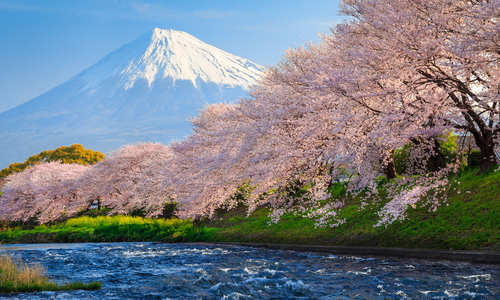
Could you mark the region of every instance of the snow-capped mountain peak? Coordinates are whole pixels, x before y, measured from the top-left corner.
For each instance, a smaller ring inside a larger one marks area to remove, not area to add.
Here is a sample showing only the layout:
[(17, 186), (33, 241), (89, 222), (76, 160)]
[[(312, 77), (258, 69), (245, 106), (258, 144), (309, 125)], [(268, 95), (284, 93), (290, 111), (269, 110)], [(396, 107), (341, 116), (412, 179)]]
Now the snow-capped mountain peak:
[(208, 104), (221, 102), (232, 103), (248, 96), (248, 90), (262, 75), (263, 68), (249, 60), (234, 55), (205, 43), (185, 32), (157, 28), (112, 52), (95, 64), (69, 80), (28, 102), (0, 114), (0, 147), (4, 150), (0, 159), (0, 167), (16, 161), (22, 161), (28, 156), (41, 151), (80, 142), (87, 147), (105, 152), (113, 150), (125, 144), (141, 141), (157, 141), (165, 143), (187, 136), (191, 131), (190, 119)]
[[(247, 59), (241, 58), (203, 42), (188, 33), (176, 30), (155, 28), (149, 38), (149, 43), (143, 53), (129, 62), (126, 68), (122, 70), (121, 74), (125, 90), (133, 87), (137, 80), (143, 79), (147, 81), (149, 88), (158, 79), (170, 78), (174, 81), (179, 80), (189, 80), (196, 88), (198, 80), (214, 83), (219, 85), (240, 86), (247, 89), (261, 76), (263, 68)], [(144, 37), (133, 43), (140, 47), (144, 47)]]

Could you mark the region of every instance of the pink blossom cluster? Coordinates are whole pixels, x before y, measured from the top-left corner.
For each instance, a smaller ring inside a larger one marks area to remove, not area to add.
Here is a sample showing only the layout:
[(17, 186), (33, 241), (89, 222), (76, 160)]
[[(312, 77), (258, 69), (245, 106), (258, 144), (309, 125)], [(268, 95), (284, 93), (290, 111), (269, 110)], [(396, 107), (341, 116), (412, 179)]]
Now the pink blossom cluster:
[[(411, 182), (412, 186), (400, 189), (398, 193), (389, 197), (390, 201), (386, 203), (378, 213), (380, 218), (376, 226), (388, 225), (396, 221), (401, 221), (405, 219), (408, 207), (416, 208), (417, 203), (428, 206), (430, 211), (435, 211), (440, 204), (441, 206), (446, 199), (445, 192), (449, 181), (446, 178), (438, 177), (433, 178), (434, 180), (425, 177)], [(406, 183), (401, 182), (397, 182), (399, 187), (403, 186), (408, 183), (408, 179)], [(427, 196), (425, 204), (421, 201), (423, 196)], [(391, 193), (397, 189), (389, 189)]]

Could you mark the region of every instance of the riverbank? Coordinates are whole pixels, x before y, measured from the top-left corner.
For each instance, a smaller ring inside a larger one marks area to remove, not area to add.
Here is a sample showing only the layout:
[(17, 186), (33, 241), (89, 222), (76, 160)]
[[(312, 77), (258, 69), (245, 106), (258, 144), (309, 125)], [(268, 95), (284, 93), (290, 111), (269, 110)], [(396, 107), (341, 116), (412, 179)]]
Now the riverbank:
[[(277, 224), (270, 223), (269, 210), (265, 208), (258, 209), (249, 216), (242, 210), (227, 212), (210, 221), (195, 225), (191, 221), (175, 219), (167, 220), (124, 216), (78, 217), (59, 224), (37, 226), (31, 229), (11, 228), (0, 231), (0, 242), (7, 243), (118, 242), (135, 241), (237, 243), (295, 245), (309, 245), (303, 247), (363, 247), (367, 249), (400, 248), (414, 249), (487, 251), (484, 253), (500, 253), (500, 172), (493, 172), (477, 176), (471, 171), (452, 181), (446, 205), (441, 205), (435, 212), (429, 212), (427, 207), (409, 207), (407, 211), (408, 217), (403, 221), (398, 221), (386, 226), (374, 226), (379, 219), (378, 212), (384, 202), (363, 207), (355, 199), (345, 205), (338, 215), (345, 219), (345, 223), (337, 227), (316, 227), (313, 220), (297, 215), (284, 215)], [(376, 254), (378, 250), (372, 250), (371, 254)], [(412, 253), (420, 250), (408, 250)]]
[(220, 242), (268, 243), (366, 247), (419, 248), (453, 250), (483, 250), (500, 252), (500, 171), (477, 175), (471, 170), (452, 180), (446, 204), (442, 205), (432, 212), (425, 206), (408, 207), (406, 220), (397, 221), (387, 226), (375, 226), (379, 219), (378, 213), (384, 202), (362, 207), (362, 204), (354, 199), (338, 212), (339, 218), (345, 219), (345, 223), (337, 227), (316, 228), (312, 220), (295, 215), (284, 215), (277, 224), (270, 224), (269, 211), (263, 208), (256, 211), (248, 217), (241, 213), (230, 212), (211, 222), (210, 226), (218, 228), (212, 241)]
[(199, 227), (193, 226), (192, 222), (188, 220), (174, 219), (151, 219), (139, 217), (123, 216), (102, 216), (92, 217), (84, 216), (71, 219), (64, 222), (52, 225), (41, 225), (28, 229), (24, 229), (20, 227), (6, 229), (0, 232), (0, 243), (66, 243), (89, 242), (120, 242), (143, 241), (176, 242), (193, 242), (210, 240), (215, 229), (204, 227)]

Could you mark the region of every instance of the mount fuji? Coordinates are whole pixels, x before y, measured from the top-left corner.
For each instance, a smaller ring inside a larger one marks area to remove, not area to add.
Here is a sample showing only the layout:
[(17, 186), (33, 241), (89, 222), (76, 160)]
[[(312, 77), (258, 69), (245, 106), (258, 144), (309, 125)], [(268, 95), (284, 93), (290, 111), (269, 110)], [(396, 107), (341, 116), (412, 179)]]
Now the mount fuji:
[(205, 43), (185, 32), (155, 28), (147, 34), (109, 54), (97, 63), (66, 82), (32, 100), (0, 114), (0, 168), (14, 161), (22, 161), (28, 156), (41, 151), (75, 143), (79, 143), (96, 150), (106, 152), (116, 149), (122, 145), (142, 141), (156, 141), (164, 143), (184, 137), (191, 132), (190, 118), (196, 115), (207, 104), (219, 102), (233, 102), (248, 95), (249, 88), (259, 80), (264, 69), (252, 61), (236, 56)]

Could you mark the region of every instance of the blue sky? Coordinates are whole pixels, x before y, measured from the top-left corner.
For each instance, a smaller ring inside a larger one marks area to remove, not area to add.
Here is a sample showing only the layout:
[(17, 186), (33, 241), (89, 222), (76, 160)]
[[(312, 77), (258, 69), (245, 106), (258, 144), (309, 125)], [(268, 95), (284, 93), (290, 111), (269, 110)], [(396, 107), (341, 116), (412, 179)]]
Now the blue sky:
[(263, 1), (213, 0), (209, 1), (167, 0), (89, 0), (83, 1), (71, 0), (0, 0), (0, 112), (6, 110), (33, 98), (65, 81), (96, 62), (105, 55), (155, 27), (171, 28), (188, 32), (209, 44), (264, 65), (276, 64), (286, 49), (319, 40), (318, 35), (342, 20), (339, 11), (339, 0), (271, 0)]

